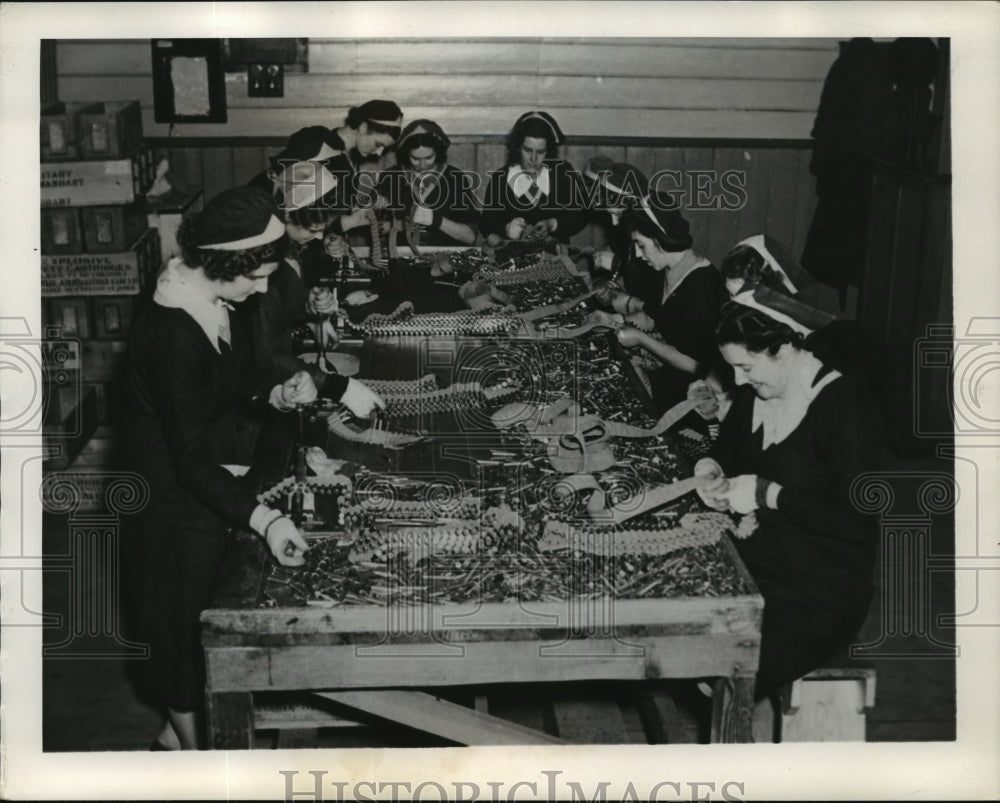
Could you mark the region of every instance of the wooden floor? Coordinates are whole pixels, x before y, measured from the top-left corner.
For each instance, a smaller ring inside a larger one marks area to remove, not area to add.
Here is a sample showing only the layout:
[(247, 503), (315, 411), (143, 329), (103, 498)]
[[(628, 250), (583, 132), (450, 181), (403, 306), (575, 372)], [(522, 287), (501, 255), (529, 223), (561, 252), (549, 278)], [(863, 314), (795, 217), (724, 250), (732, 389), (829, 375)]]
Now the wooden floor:
[[(673, 683), (667, 696), (660, 687), (628, 692), (616, 683), (592, 683), (496, 688), (463, 687), (439, 692), (446, 699), (579, 743), (622, 743), (707, 742), (711, 704), (693, 683)], [(955, 739), (955, 661), (941, 656), (954, 641), (954, 632), (937, 624), (937, 615), (954, 611), (954, 573), (938, 570), (927, 575), (930, 611), (906, 622), (893, 621), (900, 605), (884, 597), (893, 593), (880, 586), (858, 644), (877, 644), (863, 660), (878, 671), (875, 705), (867, 719), (866, 741), (934, 741)], [(129, 677), (131, 662), (120, 658), (72, 657), (77, 648), (70, 641), (60, 657), (46, 657), (43, 669), (43, 747), (49, 751), (146, 750), (161, 725), (159, 713), (137, 696)], [(264, 709), (256, 739), (258, 747), (331, 746), (432, 746), (450, 743), (416, 730), (390, 729), (375, 717), (364, 717), (330, 703), (309, 715), (302, 699), (261, 700)], [(61, 614), (61, 624), (46, 632), (46, 644), (54, 645), (67, 640), (69, 633), (69, 576), (52, 570), (45, 577), (45, 612)], [(66, 554), (68, 535), (65, 519), (48, 515), (44, 527), (44, 548), (48, 555)], [(954, 553), (954, 533), (947, 516), (933, 523), (930, 549), (935, 555)], [(932, 460), (898, 462), (898, 468), (912, 471), (947, 470), (945, 463)], [(115, 652), (115, 645), (110, 637), (87, 639), (89, 653)], [(288, 713), (303, 718), (292, 728), (287, 727)], [(281, 731), (269, 726), (280, 718), (287, 724)], [(895, 631), (895, 635), (883, 640), (879, 634)], [(883, 617), (883, 601), (891, 614)], [(917, 657), (932, 652), (939, 657)], [(922, 621), (930, 628), (922, 633)]]

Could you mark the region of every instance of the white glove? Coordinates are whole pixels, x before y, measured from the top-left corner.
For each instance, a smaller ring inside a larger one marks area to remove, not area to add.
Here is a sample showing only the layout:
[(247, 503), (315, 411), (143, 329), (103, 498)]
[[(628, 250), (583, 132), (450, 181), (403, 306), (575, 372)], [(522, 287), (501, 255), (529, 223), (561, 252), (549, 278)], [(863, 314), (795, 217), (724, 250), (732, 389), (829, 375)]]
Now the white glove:
[(336, 258), (341, 258), (347, 255), (348, 251), (348, 244), (346, 239), (340, 234), (333, 232), (329, 232), (324, 235), (323, 244), (325, 252), (330, 256)]
[(412, 222), (419, 225), (430, 226), (433, 224), (433, 211), (427, 207), (419, 205), (414, 207), (412, 215)]
[(299, 566), (305, 563), (304, 554), (309, 548), (307, 543), (292, 521), (283, 515), (270, 524), (266, 529), (265, 539), (272, 554), (279, 563), (286, 566)]
[(718, 498), (719, 494), (728, 489), (728, 482), (725, 478), (722, 468), (713, 458), (702, 458), (696, 463), (693, 476), (706, 478), (714, 481), (706, 486), (695, 490), (705, 505), (716, 510), (726, 510), (730, 507), (727, 499)]
[(377, 300), (379, 296), (364, 290), (356, 290), (347, 295), (343, 300), (343, 304), (350, 306), (360, 306)]
[(749, 514), (758, 508), (756, 501), (757, 475), (739, 475), (728, 480), (728, 487), (726, 491), (716, 494), (718, 499), (727, 501), (729, 509), (743, 515)]
[(518, 217), (509, 222), (506, 227), (506, 235), (508, 239), (515, 240), (521, 238), (526, 228), (526, 221), (522, 218)]
[(317, 398), (317, 389), (310, 374), (304, 370), (298, 372), (281, 385), (281, 401), (285, 406), (289, 407), (299, 404), (309, 404)]
[(336, 311), (337, 307), (337, 302), (335, 294), (328, 288), (315, 287), (310, 289), (307, 299), (307, 311), (314, 315), (329, 315)]
[(351, 412), (355, 416), (359, 418), (368, 418), (376, 407), (385, 410), (385, 404), (381, 397), (362, 382), (351, 378), (340, 400)]
[(710, 385), (704, 380), (698, 380), (688, 385), (687, 396), (688, 400), (702, 400), (701, 404), (695, 408), (696, 412), (704, 419), (713, 419), (717, 417), (719, 409), (719, 405), (714, 391)]
[(611, 271), (613, 268), (614, 253), (609, 249), (600, 249), (595, 253), (593, 258), (595, 267), (601, 269)]

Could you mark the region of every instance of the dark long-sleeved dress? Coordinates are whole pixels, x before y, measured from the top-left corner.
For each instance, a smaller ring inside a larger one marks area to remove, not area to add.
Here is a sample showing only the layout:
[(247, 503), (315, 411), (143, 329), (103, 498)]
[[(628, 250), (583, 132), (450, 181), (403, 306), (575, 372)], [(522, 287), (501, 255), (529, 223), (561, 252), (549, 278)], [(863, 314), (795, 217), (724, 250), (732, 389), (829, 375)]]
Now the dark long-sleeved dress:
[[(316, 365), (308, 364), (293, 352), (293, 329), (311, 320), (306, 309), (308, 290), (302, 278), (292, 265), (283, 260), (277, 270), (269, 276), (267, 292), (253, 295), (237, 309), (237, 315), (242, 318), (249, 333), (252, 351), (258, 367), (269, 380), (278, 383), (285, 381), (300, 370), (307, 370), (313, 378), (319, 394), (339, 401), (347, 386), (349, 378), (335, 374), (326, 374)], [(320, 243), (312, 241), (299, 254), (303, 262), (322, 258)]]
[(737, 387), (712, 454), (728, 477), (751, 473), (782, 486), (776, 509), (757, 510), (758, 528), (749, 538), (734, 543), (765, 599), (761, 655), (757, 682), (760, 695), (809, 673), (846, 647), (860, 630), (871, 601), (878, 524), (857, 511), (850, 498), (851, 485), (860, 474), (878, 469), (881, 438), (879, 416), (854, 379), (840, 376), (821, 389), (811, 403), (801, 423), (783, 440), (764, 449), (762, 431), (751, 432), (755, 394), (750, 386)]
[(713, 369), (718, 369), (722, 363), (715, 337), (715, 329), (719, 321), (721, 308), (727, 295), (718, 270), (708, 262), (702, 266), (696, 267), (687, 274), (664, 300), (662, 296), (665, 276), (660, 280), (656, 295), (643, 297), (646, 312), (653, 320), (657, 331), (664, 341), (699, 364), (699, 370), (695, 375), (666, 364), (650, 374), (655, 401), (660, 409), (665, 410), (686, 398), (688, 385), (697, 379), (705, 376)]
[(145, 680), (164, 705), (185, 712), (199, 707), (204, 691), (198, 615), (209, 603), (225, 549), (227, 525), (247, 526), (258, 501), (249, 481), (233, 476), (223, 465), (250, 465), (256, 443), (261, 400), (266, 398), (266, 383), (259, 385), (246, 338), (236, 315), (230, 315), (231, 345), (217, 352), (200, 326), (182, 309), (168, 308), (149, 300), (137, 313), (129, 342), (125, 384), (125, 410), (120, 428), (122, 461), (149, 485), (149, 504), (123, 527), (122, 553), (130, 623), (138, 639), (150, 646), (150, 656), (143, 666)]
[[(420, 244), (431, 246), (465, 245), (441, 231), (439, 227), (441, 217), (457, 223), (469, 225), (475, 233), (480, 216), (479, 201), (475, 194), (475, 177), (447, 163), (422, 203), (434, 212), (435, 225), (424, 226), (420, 238)], [(382, 172), (379, 178), (379, 194), (390, 201), (388, 208), (397, 218), (403, 218), (410, 213), (415, 203), (412, 186), (408, 175), (399, 165)]]
[(485, 236), (493, 234), (506, 238), (506, 225), (515, 218), (523, 218), (529, 227), (544, 219), (554, 218), (558, 221), (556, 230), (551, 236), (558, 241), (565, 242), (583, 229), (587, 221), (585, 204), (586, 192), (578, 175), (570, 163), (563, 160), (547, 160), (544, 164), (549, 169), (550, 179), (549, 193), (541, 196), (536, 203), (523, 196), (515, 196), (507, 180), (508, 167), (493, 172), (488, 176), (479, 231)]

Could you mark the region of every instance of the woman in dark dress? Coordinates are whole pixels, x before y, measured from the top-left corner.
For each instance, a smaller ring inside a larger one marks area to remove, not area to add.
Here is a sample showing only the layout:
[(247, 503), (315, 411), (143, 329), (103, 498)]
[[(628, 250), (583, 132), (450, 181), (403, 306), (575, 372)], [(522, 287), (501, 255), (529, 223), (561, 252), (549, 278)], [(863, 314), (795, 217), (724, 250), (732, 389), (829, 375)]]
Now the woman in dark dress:
[(760, 310), (735, 303), (727, 306), (716, 335), (724, 358), (734, 368), (736, 387), (714, 451), (696, 464), (695, 475), (716, 480), (699, 493), (708, 506), (756, 516), (757, 530), (735, 544), (765, 600), (757, 693), (761, 698), (816, 668), (848, 646), (863, 623), (870, 605), (878, 528), (871, 518), (860, 514), (851, 501), (851, 485), (859, 476), (879, 468), (881, 434), (878, 414), (856, 381), (827, 366), (810, 348), (810, 341), (790, 326)]
[(578, 175), (570, 163), (559, 158), (558, 151), (564, 140), (563, 133), (552, 116), (543, 111), (530, 111), (519, 117), (507, 138), (507, 165), (488, 176), (482, 215), (480, 221), (480, 231), (487, 239), (487, 245), (495, 246), (506, 240), (553, 238), (563, 244), (586, 226), (585, 191)]
[(295, 351), (292, 334), (298, 327), (311, 326), (322, 349), (336, 337), (328, 316), (336, 312), (338, 302), (331, 289), (324, 287), (307, 288), (304, 278), (312, 263), (329, 257), (324, 248), (324, 235), (343, 209), (338, 203), (341, 182), (323, 164), (300, 162), (286, 167), (285, 180), (276, 193), (280, 215), (286, 219), (283, 258), (270, 280), (267, 290), (253, 298), (238, 311), (248, 327), (254, 357), (265, 376), (276, 382), (282, 382), (297, 372), (309, 371), (320, 395), (344, 403), (356, 416), (367, 417), (375, 407), (383, 405), (381, 399), (360, 381), (333, 373), (325, 373), (318, 363), (309, 366)]
[(653, 205), (646, 202), (628, 213), (626, 220), (639, 259), (664, 276), (654, 294), (643, 298), (643, 312), (626, 316), (611, 316), (613, 324), (628, 324), (618, 332), (618, 340), (626, 347), (642, 347), (662, 363), (662, 367), (650, 374), (654, 399), (660, 409), (665, 410), (686, 398), (688, 386), (695, 380), (719, 371), (720, 361), (715, 340), (715, 328), (725, 296), (725, 290), (717, 270), (709, 261), (694, 251), (688, 223), (678, 211)]
[(421, 119), (408, 123), (396, 145), (397, 165), (381, 173), (379, 180), (379, 193), (387, 202), (387, 207), (395, 217), (413, 222), (420, 227), (419, 242), (424, 245), (435, 246), (471, 245), (475, 243), (480, 212), (480, 204), (474, 192), (476, 178), (447, 163), (450, 140), (440, 126), (432, 121)]
[(123, 559), (137, 638), (150, 646), (149, 659), (141, 666), (150, 689), (167, 711), (167, 721), (153, 749), (195, 749), (198, 745), (197, 713), (202, 707), (204, 690), (199, 614), (210, 602), (225, 547), (228, 525), (249, 528), (264, 538), (276, 560), (287, 565), (301, 565), (307, 545), (291, 520), (257, 502), (254, 490), (241, 477), (254, 452), (259, 408), (292, 409), (315, 398), (315, 388), (308, 374), (298, 373), (281, 385), (258, 381), (245, 332), (229, 307), (264, 289), (277, 264), (275, 244), (285, 233), (271, 198), (259, 189), (239, 188), (218, 195), (197, 215), (182, 222), (177, 238), (184, 256), (172, 259), (159, 277), (155, 294), (137, 313), (128, 347), (125, 414), (121, 423), (123, 457), (128, 467), (149, 484), (149, 502), (123, 538)]

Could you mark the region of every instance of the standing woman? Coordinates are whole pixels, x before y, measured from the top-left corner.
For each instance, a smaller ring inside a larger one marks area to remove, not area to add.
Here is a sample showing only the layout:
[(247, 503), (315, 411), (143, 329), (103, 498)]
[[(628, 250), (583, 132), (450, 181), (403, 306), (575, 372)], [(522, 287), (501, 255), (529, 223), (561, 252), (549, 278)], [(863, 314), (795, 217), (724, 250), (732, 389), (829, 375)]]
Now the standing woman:
[(397, 165), (383, 172), (379, 181), (379, 193), (387, 202), (394, 215), (417, 224), (421, 228), (420, 243), (428, 246), (471, 245), (476, 241), (480, 207), (474, 191), (475, 177), (447, 163), (450, 140), (440, 126), (433, 121), (420, 119), (408, 124), (396, 144)]
[(299, 565), (308, 546), (290, 519), (257, 502), (254, 490), (237, 476), (250, 461), (256, 441), (256, 413), (268, 404), (284, 411), (315, 399), (315, 387), (307, 374), (299, 373), (280, 386), (260, 383), (239, 318), (229, 315), (230, 306), (266, 289), (268, 278), (278, 264), (274, 245), (285, 233), (271, 197), (259, 190), (244, 187), (226, 191), (208, 203), (200, 214), (183, 221), (177, 235), (183, 256), (171, 259), (159, 278), (153, 298), (137, 313), (129, 341), (126, 380), (126, 412), (122, 422), (122, 445), (127, 466), (148, 482), (150, 500), (123, 542), (123, 556), (138, 640), (150, 645), (150, 655), (142, 668), (153, 693), (167, 710), (167, 721), (153, 749), (196, 749), (199, 745), (196, 717), (203, 703), (204, 685), (199, 616), (211, 599), (224, 552), (228, 525), (250, 528), (265, 539), (274, 558), (285, 565)]
[(708, 506), (757, 516), (758, 529), (735, 545), (765, 599), (757, 691), (759, 699), (823, 664), (849, 644), (865, 620), (871, 599), (878, 528), (871, 518), (861, 515), (851, 499), (851, 485), (862, 473), (878, 470), (882, 435), (877, 413), (855, 380), (832, 369), (811, 348), (810, 338), (765, 311), (736, 303), (727, 305), (716, 335), (723, 357), (734, 368), (736, 387), (712, 455), (697, 462), (694, 474), (716, 480), (699, 493)]
[[(283, 174), (286, 180), (277, 193), (279, 215), (284, 217), (284, 234), (282, 258), (267, 288), (240, 309), (249, 331), (252, 350), (259, 368), (267, 378), (280, 383), (302, 370), (310, 373), (320, 395), (344, 403), (356, 415), (367, 418), (374, 408), (382, 405), (382, 400), (360, 381), (333, 373), (324, 373), (320, 367), (328, 344), (337, 337), (328, 316), (337, 312), (337, 299), (329, 288), (308, 288), (303, 279), (312, 261), (325, 259), (324, 235), (343, 210), (341, 183), (322, 163), (301, 162), (287, 166)], [(308, 365), (294, 352), (292, 331), (306, 325), (313, 327), (319, 347), (319, 356), (316, 365)]]
[[(725, 299), (725, 290), (717, 270), (709, 261), (694, 251), (688, 223), (678, 211), (645, 203), (628, 213), (626, 221), (638, 258), (664, 276), (654, 295), (642, 299), (645, 311), (627, 318), (629, 325), (619, 331), (618, 340), (626, 347), (641, 346), (661, 361), (662, 368), (650, 374), (655, 402), (663, 411), (686, 398), (688, 385), (696, 379), (703, 378), (718, 369), (720, 361), (715, 340), (715, 328), (719, 319), (719, 311)], [(620, 316), (616, 322), (625, 322)]]
[(552, 238), (564, 244), (586, 226), (585, 192), (578, 175), (570, 163), (559, 158), (558, 150), (565, 140), (563, 133), (551, 115), (543, 111), (529, 111), (517, 120), (507, 139), (507, 165), (488, 176), (480, 230), (492, 247), (506, 240)]

